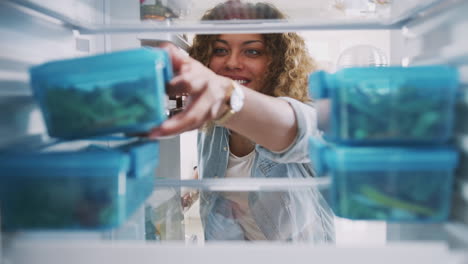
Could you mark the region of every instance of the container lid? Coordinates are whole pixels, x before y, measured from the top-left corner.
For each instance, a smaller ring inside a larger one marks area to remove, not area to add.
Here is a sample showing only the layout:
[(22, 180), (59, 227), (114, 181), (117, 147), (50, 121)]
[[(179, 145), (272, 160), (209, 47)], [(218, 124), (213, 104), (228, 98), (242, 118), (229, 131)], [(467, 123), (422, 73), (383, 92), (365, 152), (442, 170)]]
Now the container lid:
[(139, 140), (137, 141), (126, 142), (115, 147), (108, 147), (97, 142), (81, 141), (68, 141), (62, 142), (48, 146), (45, 151), (41, 151), (41, 147), (35, 149), (35, 150), (21, 151), (9, 149), (0, 151), (0, 175), (5, 176), (45, 176), (49, 177), (73, 175), (74, 176), (94, 176), (103, 177), (107, 176), (112, 177), (121, 173), (125, 173), (128, 178), (140, 178), (148, 175), (152, 173), (158, 165), (159, 159), (159, 142), (155, 141)]
[(129, 157), (129, 163), (127, 175), (128, 178), (140, 178), (148, 175), (154, 172), (159, 162), (159, 142), (157, 141), (138, 140), (129, 143), (125, 143), (114, 148), (110, 148), (106, 146), (95, 144), (88, 146), (87, 149), (96, 152), (98, 151), (108, 153), (119, 152)]
[(329, 88), (326, 81), (326, 75), (329, 74), (324, 71), (318, 71), (309, 75), (309, 91), (310, 95), (313, 99), (328, 98), (329, 96), (329, 92), (328, 90)]
[(148, 175), (153, 172), (158, 165), (159, 159), (159, 143), (156, 141), (140, 141), (125, 145), (118, 149), (122, 151), (129, 154), (130, 160), (129, 177), (134, 178), (140, 178)]
[(72, 175), (78, 177), (85, 176), (108, 177), (114, 177), (122, 172), (126, 173), (129, 170), (130, 162), (129, 156), (118, 151), (93, 151), (89, 150), (74, 152), (69, 151), (53, 152), (42, 152), (22, 153), (18, 152), (12, 153), (0, 153), (0, 170), (2, 176), (27, 176), (50, 177), (60, 177)]
[(449, 147), (402, 147), (394, 146), (390, 147), (376, 146), (357, 147), (349, 146), (341, 146), (329, 144), (316, 140), (318, 139), (310, 138), (309, 143), (310, 157), (318, 174), (322, 175), (330, 171), (383, 171), (396, 170), (413, 171), (420, 170), (424, 171), (433, 170), (451, 170), (456, 167), (458, 158), (458, 153), (453, 149)]
[(424, 93), (431, 89), (438, 89), (442, 88), (450, 95), (456, 92), (459, 82), (459, 74), (456, 68), (444, 65), (431, 65), (427, 66), (422, 66), (402, 67), (398, 66), (382, 67), (353, 67), (341, 69), (337, 72), (332, 74), (322, 71), (318, 71), (309, 75), (309, 93), (315, 99), (332, 97), (334, 90), (347, 89), (348, 85), (340, 85), (340, 82), (345, 83), (363, 84), (366, 83), (374, 83), (375, 87), (379, 87), (381, 83), (387, 88), (389, 81), (396, 83), (401, 82), (401, 85), (418, 87), (421, 92)]
[[(327, 76), (328, 85), (330, 89), (338, 89), (348, 87), (337, 85), (341, 82), (358, 84), (367, 83), (374, 83), (376, 88), (383, 86), (387, 87), (389, 82), (393, 83), (398, 87), (409, 87), (413, 86), (419, 89), (422, 93), (426, 93), (432, 89), (438, 89), (442, 88), (449, 94), (453, 94), (459, 86), (459, 74), (457, 69), (453, 67), (445, 65), (422, 65), (420, 66), (403, 67), (399, 66), (379, 67), (357, 67), (345, 68)], [(333, 80), (333, 83), (329, 82)]]
[(172, 79), (172, 68), (169, 55), (164, 49), (158, 48), (151, 48), (146, 47), (142, 48), (120, 51), (109, 53), (90, 56), (63, 60), (59, 60), (45, 63), (37, 66), (31, 67), (30, 72), (33, 79), (45, 77), (56, 78), (60, 78), (64, 75), (72, 75), (86, 73), (93, 73), (105, 71), (111, 71), (119, 68), (123, 68), (135, 65), (140, 65), (143, 67), (150, 67), (150, 65), (154, 65), (158, 62), (162, 63), (164, 78), (166, 82)]

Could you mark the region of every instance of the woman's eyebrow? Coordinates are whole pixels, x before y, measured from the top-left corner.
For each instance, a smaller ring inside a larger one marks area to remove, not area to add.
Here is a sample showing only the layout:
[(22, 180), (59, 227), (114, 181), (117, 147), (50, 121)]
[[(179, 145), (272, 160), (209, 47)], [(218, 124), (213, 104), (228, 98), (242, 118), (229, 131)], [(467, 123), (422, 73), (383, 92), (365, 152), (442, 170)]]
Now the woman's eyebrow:
[(250, 41), (246, 41), (241, 44), (246, 45), (253, 43), (258, 43), (256, 42), (263, 44), (263, 41), (259, 40), (248, 40)]
[[(242, 45), (247, 45), (253, 43), (258, 43), (256, 42), (263, 44), (263, 41), (259, 40), (250, 40), (243, 42)], [(220, 42), (226, 45), (229, 45), (228, 41), (221, 39), (216, 39), (215, 42)]]
[(225, 40), (220, 39), (216, 39), (215, 42), (220, 42), (224, 44), (228, 45), (228, 42)]

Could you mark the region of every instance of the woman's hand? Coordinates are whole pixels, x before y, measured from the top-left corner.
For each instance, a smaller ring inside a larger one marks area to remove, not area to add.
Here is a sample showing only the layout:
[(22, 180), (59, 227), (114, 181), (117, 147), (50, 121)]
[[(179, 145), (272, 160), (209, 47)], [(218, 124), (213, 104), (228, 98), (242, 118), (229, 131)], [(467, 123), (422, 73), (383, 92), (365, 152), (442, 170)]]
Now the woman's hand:
[(188, 94), (188, 103), (185, 110), (162, 123), (159, 127), (152, 129), (149, 134), (149, 138), (156, 138), (180, 133), (199, 128), (206, 122), (215, 119), (221, 115), (226, 108), (225, 103), (226, 90), (231, 86), (231, 80), (225, 77), (217, 75), (199, 62), (191, 58), (183, 53), (170, 43), (163, 46), (169, 52), (176, 75), (169, 83), (168, 94)]

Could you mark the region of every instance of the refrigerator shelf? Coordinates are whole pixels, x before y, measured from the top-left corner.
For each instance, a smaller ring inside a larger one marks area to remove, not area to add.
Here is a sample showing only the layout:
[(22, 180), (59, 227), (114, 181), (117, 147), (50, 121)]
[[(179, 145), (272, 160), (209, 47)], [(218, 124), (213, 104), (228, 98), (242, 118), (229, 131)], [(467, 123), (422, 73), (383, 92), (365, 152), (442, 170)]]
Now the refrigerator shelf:
[[(92, 1), (85, 6), (82, 1), (74, 0), (66, 1), (60, 5), (72, 4), (80, 8), (81, 14), (67, 14), (64, 8), (51, 8), (49, 4), (40, 1), (30, 0), (8, 0), (13, 4), (53, 18), (61, 22), (66, 26), (77, 30), (83, 34), (93, 34), (108, 33), (113, 34), (138, 32), (169, 33), (189, 33), (212, 34), (224, 32), (255, 32), (259, 33), (276, 32), (284, 32), (306, 30), (348, 30), (357, 29), (361, 30), (398, 29), (427, 10), (432, 9), (445, 2), (441, 0), (409, 1), (404, 3), (392, 4), (392, 1), (380, 1), (370, 2), (366, 5), (357, 5), (350, 1), (295, 1), (293, 5), (288, 1), (279, 0), (271, 1), (288, 15), (288, 20), (272, 21), (267, 22), (259, 20), (246, 21), (240, 24), (238, 19), (235, 23), (226, 23), (226, 21), (210, 21), (210, 23), (203, 23), (199, 21), (204, 11), (223, 1), (197, 3), (196, 9), (190, 0), (182, 1), (169, 1), (168, 5), (174, 5), (182, 10), (180, 17), (166, 19), (162, 21), (152, 20), (139, 21), (140, 7), (137, 3), (123, 3), (128, 5), (128, 12), (119, 16), (108, 17), (101, 20), (93, 18), (92, 13), (108, 12), (115, 6), (124, 4), (118, 2), (102, 1), (98, 0)], [(190, 9), (180, 6), (176, 5), (187, 5)]]
[(322, 189), (326, 189), (330, 186), (331, 182), (329, 177), (321, 177), (319, 178), (312, 178), (308, 179), (300, 178), (296, 179), (276, 178), (260, 179), (262, 178), (250, 179), (229, 179), (225, 178), (221, 179), (211, 179), (189, 180), (165, 179), (157, 179), (155, 185), (159, 188), (183, 187), (209, 191), (278, 191), (282, 190), (305, 189), (315, 188)]

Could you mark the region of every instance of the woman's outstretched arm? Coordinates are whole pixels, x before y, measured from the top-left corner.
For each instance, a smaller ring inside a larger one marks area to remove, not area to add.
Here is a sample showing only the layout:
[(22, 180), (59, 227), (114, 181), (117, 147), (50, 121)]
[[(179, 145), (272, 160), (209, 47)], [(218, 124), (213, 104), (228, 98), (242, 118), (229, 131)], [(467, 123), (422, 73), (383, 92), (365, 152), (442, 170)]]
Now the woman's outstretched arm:
[[(166, 47), (170, 54), (176, 76), (169, 84), (171, 93), (186, 93), (189, 97), (189, 102), (185, 110), (166, 121), (160, 126), (152, 130), (149, 136), (154, 138), (180, 133), (201, 127), (204, 123), (218, 119), (227, 109), (226, 95), (232, 84), (232, 80), (216, 74), (199, 62), (187, 56), (170, 44)], [(260, 93), (248, 88), (240, 86), (245, 95), (244, 104), (241, 110), (225, 123), (224, 126), (242, 135), (272, 151), (280, 151), (285, 149), (293, 142), (297, 132), (297, 119), (293, 109), (287, 101)]]

